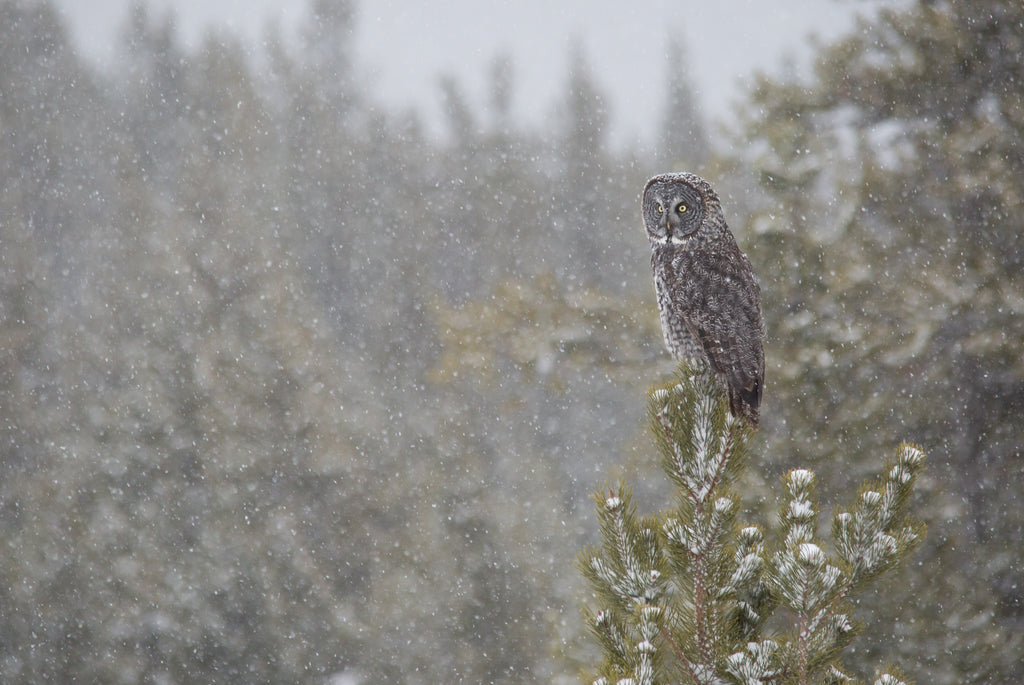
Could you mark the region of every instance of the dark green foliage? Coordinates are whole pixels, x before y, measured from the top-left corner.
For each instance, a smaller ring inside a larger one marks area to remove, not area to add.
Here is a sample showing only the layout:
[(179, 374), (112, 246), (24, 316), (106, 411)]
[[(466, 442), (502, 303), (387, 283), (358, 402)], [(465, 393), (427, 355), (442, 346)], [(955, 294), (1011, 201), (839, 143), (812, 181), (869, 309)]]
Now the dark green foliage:
[(740, 499), (734, 484), (740, 479), (752, 432), (747, 423), (732, 418), (717, 386), (704, 370), (696, 371), (683, 364), (674, 385), (651, 391), (649, 412), (662, 467), (674, 487), (678, 504), (657, 516), (638, 517), (629, 487), (623, 484), (595, 496), (603, 545), (583, 552), (578, 564), (594, 590), (597, 606), (584, 611), (605, 656), (595, 682), (667, 683), (764, 682), (810, 683), (849, 682), (839, 656), (856, 634), (849, 601), (875, 578), (905, 560), (922, 538), (923, 529), (906, 518), (908, 498), (924, 457), (917, 447), (901, 445), (874, 487), (865, 487), (848, 511), (837, 512), (833, 521), (834, 553), (828, 554), (816, 534), (817, 516), (811, 471), (800, 469), (787, 474), (777, 542), (766, 548), (761, 527), (737, 524)]
[(921, 598), (913, 602), (890, 602), (866, 595), (861, 605), (896, 630), (865, 635), (858, 653), (901, 662), (925, 683), (1016, 682), (1024, 659), (1024, 571), (1006, 543), (1022, 537), (1024, 377), (1024, 320), (1019, 295), (1024, 289), (1024, 252), (1020, 239), (1024, 218), (1024, 60), (1024, 3), (1014, 0), (907, 2), (864, 21), (846, 38), (820, 50), (812, 77), (795, 81), (763, 79), (753, 93), (735, 167), (755, 174), (766, 197), (754, 204), (749, 226), (756, 235), (748, 251), (763, 285), (770, 378), (765, 404), (787, 409), (765, 415), (764, 436), (782, 469), (805, 464), (815, 470), (821, 490), (831, 495), (866, 475), (867, 464), (848, 455), (882, 453), (890, 435), (905, 435), (931, 453), (942, 453), (924, 480), (920, 514), (931, 530), (919, 564), (906, 570)]

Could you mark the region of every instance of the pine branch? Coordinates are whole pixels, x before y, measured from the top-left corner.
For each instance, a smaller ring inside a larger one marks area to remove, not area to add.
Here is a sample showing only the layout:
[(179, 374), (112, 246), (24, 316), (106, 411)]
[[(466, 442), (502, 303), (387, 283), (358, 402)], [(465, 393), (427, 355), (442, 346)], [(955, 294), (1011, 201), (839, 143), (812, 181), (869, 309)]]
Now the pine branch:
[[(649, 413), (663, 471), (677, 489), (677, 506), (656, 516), (638, 516), (629, 488), (622, 483), (595, 496), (603, 544), (583, 551), (578, 564), (595, 592), (600, 609), (585, 613), (605, 655), (595, 683), (850, 683), (837, 657), (856, 633), (848, 608), (849, 599), (881, 574), (897, 566), (923, 537), (923, 527), (909, 518), (906, 511), (915, 478), (924, 462), (920, 449), (902, 444), (877, 482), (863, 488), (853, 505), (835, 515), (832, 527), (835, 551), (830, 554), (816, 535), (817, 512), (812, 471), (792, 470), (785, 478), (786, 495), (780, 511), (781, 537), (773, 553), (767, 552), (762, 527), (736, 524), (741, 499), (733, 489), (745, 462), (752, 431), (745, 422), (734, 420), (714, 379), (706, 371), (681, 365), (674, 384), (650, 392)], [(766, 634), (766, 620), (781, 606), (793, 620), (791, 634)], [(896, 685), (900, 679), (885, 673), (876, 680), (876, 685)]]

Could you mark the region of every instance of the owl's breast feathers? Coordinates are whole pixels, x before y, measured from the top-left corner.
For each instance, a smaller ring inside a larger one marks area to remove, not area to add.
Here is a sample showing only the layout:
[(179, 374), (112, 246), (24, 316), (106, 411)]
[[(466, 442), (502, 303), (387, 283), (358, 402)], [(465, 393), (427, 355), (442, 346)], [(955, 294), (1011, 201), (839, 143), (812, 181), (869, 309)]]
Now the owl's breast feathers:
[(732, 414), (745, 417), (752, 425), (757, 426), (764, 379), (764, 363), (763, 346), (764, 326), (761, 314), (760, 289), (748, 259), (739, 249), (733, 239), (710, 244), (697, 244), (673, 250), (668, 277), (679, 290), (678, 296), (669, 298), (676, 315), (700, 344), (711, 367), (725, 381)]

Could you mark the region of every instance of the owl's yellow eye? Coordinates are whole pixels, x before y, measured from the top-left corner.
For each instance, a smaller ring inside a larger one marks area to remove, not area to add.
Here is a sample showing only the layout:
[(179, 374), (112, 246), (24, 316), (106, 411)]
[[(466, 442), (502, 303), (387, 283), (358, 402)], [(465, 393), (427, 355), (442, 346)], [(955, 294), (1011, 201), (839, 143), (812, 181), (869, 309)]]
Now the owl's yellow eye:
[(657, 204), (656, 207), (656, 211), (659, 215), (663, 213), (664, 212), (664, 208), (661, 204)]
[(687, 207), (685, 204), (681, 203), (677, 206), (677, 213), (682, 214), (687, 211)]

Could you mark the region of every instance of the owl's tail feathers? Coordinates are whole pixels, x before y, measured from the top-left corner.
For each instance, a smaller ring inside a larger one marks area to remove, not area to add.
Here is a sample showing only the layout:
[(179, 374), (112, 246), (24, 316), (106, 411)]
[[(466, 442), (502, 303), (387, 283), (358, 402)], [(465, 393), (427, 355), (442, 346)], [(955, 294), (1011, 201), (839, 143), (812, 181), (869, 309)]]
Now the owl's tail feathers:
[(759, 407), (761, 399), (761, 384), (755, 380), (752, 384), (745, 387), (739, 387), (730, 383), (728, 390), (728, 396), (731, 414), (736, 417), (745, 419), (755, 429), (759, 424)]

